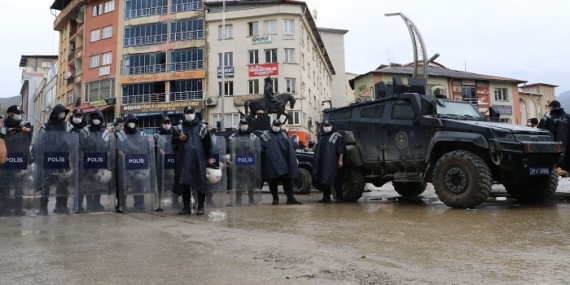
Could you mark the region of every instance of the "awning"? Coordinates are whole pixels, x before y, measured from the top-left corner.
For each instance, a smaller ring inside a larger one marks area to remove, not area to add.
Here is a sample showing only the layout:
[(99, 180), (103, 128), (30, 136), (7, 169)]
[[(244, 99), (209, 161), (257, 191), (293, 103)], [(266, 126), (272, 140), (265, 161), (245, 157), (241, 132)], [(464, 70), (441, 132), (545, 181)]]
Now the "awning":
[(94, 107), (82, 109), (83, 112), (86, 113), (95, 112), (93, 111), (99, 110), (103, 111), (107, 109), (116, 106), (114, 105), (106, 105), (102, 106)]

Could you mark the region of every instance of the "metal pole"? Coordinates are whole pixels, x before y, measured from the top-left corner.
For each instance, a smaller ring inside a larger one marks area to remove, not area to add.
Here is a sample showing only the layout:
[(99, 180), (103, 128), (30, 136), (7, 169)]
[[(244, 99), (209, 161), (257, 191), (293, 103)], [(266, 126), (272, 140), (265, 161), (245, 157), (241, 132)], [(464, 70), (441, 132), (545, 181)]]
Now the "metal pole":
[(224, 131), (225, 129), (225, 124), (224, 126), (225, 116), (225, 43), (226, 33), (225, 20), (226, 4), (226, 0), (223, 0), (222, 22), (222, 26), (221, 30), (222, 34), (222, 41), (221, 64), (221, 115), (220, 117), (221, 127)]

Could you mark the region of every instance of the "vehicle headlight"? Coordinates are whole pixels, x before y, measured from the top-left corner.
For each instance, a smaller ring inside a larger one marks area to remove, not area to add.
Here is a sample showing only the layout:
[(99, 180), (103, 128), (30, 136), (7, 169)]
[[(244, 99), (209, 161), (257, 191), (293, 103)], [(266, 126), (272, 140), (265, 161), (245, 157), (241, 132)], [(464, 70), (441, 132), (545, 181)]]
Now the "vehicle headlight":
[(493, 129), (492, 131), (493, 137), (499, 140), (512, 141), (516, 141), (515, 137), (512, 133), (501, 130)]

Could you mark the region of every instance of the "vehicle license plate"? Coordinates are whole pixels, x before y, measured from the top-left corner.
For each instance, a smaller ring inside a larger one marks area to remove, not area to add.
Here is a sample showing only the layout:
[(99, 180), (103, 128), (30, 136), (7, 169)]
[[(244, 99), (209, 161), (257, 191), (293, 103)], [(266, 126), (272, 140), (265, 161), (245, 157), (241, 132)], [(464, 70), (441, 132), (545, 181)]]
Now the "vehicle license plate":
[(550, 173), (550, 168), (540, 168), (532, 167), (528, 170), (530, 171), (530, 175), (549, 175)]

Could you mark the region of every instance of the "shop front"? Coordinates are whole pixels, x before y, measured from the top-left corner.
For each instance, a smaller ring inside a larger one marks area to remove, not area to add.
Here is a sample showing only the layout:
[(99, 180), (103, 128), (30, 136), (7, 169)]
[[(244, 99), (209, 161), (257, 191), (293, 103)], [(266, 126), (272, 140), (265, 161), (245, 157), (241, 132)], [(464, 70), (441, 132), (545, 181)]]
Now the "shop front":
[(157, 133), (164, 116), (170, 116), (173, 125), (177, 125), (182, 116), (183, 111), (186, 106), (191, 106), (197, 109), (203, 109), (203, 100), (191, 100), (189, 101), (163, 102), (155, 103), (131, 104), (121, 106), (120, 111), (121, 116), (124, 116), (128, 114), (134, 114), (139, 120), (139, 128), (148, 134), (152, 134)]

